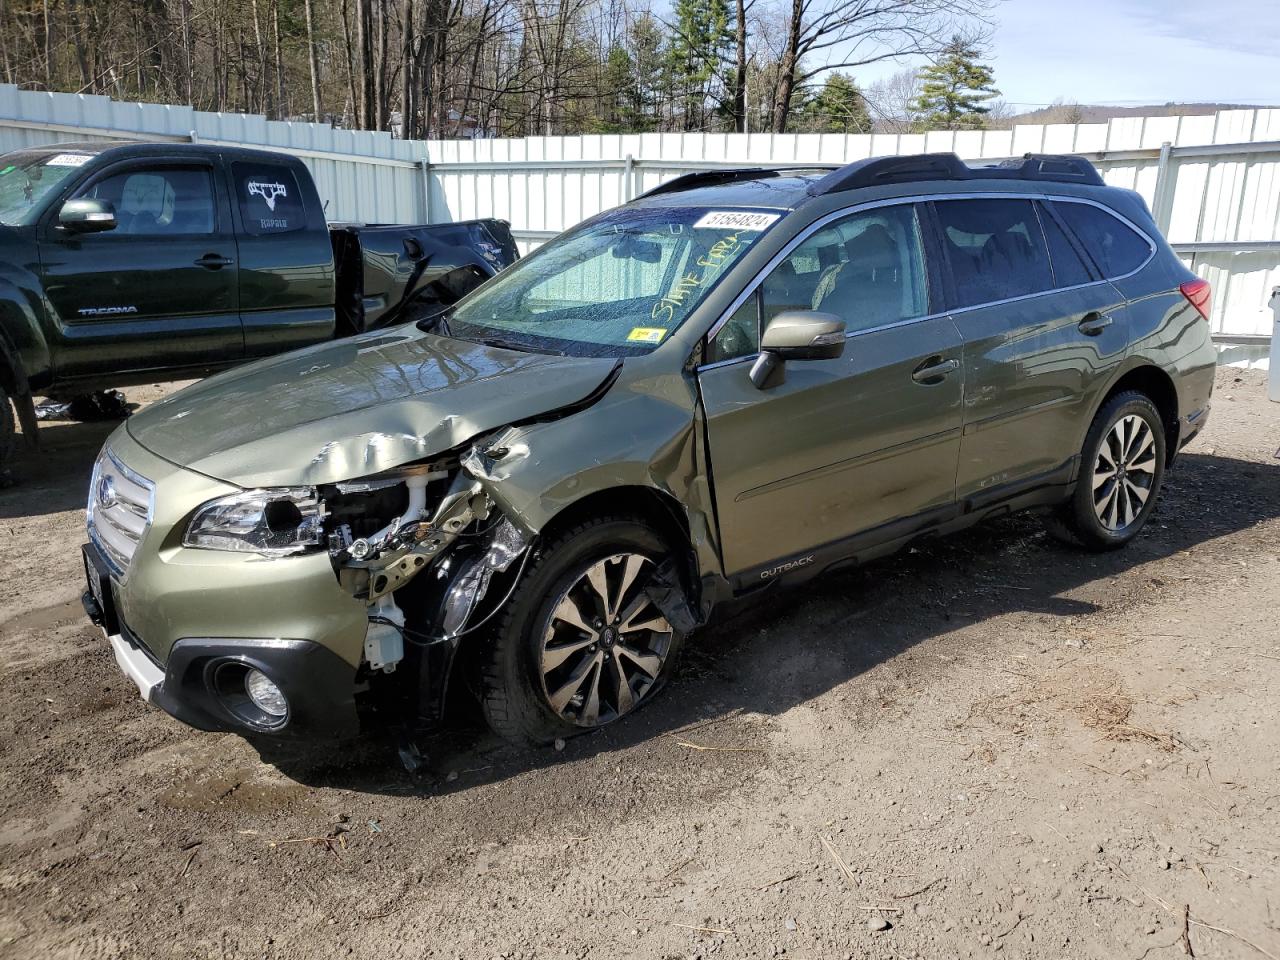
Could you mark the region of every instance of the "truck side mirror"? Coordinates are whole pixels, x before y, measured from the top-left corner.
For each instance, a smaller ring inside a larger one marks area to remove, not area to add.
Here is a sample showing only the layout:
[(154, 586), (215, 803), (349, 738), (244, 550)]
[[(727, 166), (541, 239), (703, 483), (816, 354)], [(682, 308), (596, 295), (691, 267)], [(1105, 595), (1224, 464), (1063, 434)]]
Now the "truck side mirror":
[(68, 200), (62, 207), (58, 217), (59, 225), (68, 232), (79, 233), (93, 233), (111, 230), (117, 228), (117, 221), (113, 205), (105, 200), (90, 198)]
[(788, 360), (810, 360), (835, 359), (842, 356), (846, 339), (846, 322), (836, 315), (818, 311), (790, 310), (778, 314), (767, 327), (761, 341), (761, 352), (750, 372), (751, 381), (760, 390), (780, 385), (785, 380), (784, 363)]

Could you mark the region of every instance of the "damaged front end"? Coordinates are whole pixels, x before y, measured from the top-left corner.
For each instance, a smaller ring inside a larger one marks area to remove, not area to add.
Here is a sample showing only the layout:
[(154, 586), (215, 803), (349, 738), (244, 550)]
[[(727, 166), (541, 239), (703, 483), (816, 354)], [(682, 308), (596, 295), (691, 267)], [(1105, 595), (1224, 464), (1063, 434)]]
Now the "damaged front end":
[[(448, 454), (366, 478), (316, 487), (315, 496), (322, 509), (325, 542), (337, 579), (344, 590), (368, 606), (368, 619), (360, 672), (372, 689), (394, 690), (399, 709), (398, 723), (432, 722), (440, 719), (449, 674), (462, 637), (488, 623), (519, 576), (534, 536), (501, 512), (467, 463), (476, 463), (476, 444), (459, 454)], [(413, 579), (414, 589), (401, 591)]]

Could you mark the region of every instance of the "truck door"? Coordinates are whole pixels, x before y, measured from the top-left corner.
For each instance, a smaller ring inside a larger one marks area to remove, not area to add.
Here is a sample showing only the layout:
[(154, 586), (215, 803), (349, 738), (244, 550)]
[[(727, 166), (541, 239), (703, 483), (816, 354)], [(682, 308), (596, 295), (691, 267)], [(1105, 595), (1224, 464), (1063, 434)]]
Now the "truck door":
[(237, 160), (230, 162), (230, 180), (238, 226), (240, 306), (248, 357), (268, 355), (332, 338), (335, 328), (335, 275), (333, 251), (322, 207), (308, 172), (300, 165), (263, 159)]
[(43, 286), (55, 313), (62, 341), (55, 353), (55, 383), (142, 371), (225, 364), (243, 357), (243, 338), (239, 316), (236, 254), (229, 200), (210, 160), (149, 158), (109, 166), (76, 191), (75, 196), (108, 200), (115, 208), (117, 227), (97, 234), (71, 234), (58, 227), (56, 208), (41, 227), (39, 244)]

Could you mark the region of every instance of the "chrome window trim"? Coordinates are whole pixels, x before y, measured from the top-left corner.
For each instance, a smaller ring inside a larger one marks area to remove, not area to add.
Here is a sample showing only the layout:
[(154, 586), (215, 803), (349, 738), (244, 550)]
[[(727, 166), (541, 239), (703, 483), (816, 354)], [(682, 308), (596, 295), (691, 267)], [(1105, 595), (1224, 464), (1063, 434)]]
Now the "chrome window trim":
[[(883, 207), (947, 200), (1025, 199), (1046, 202), (1071, 202), (1093, 206), (1112, 216), (1136, 232), (1149, 246), (1149, 255), (1138, 267), (1127, 273), (1066, 287), (1058, 287), (1006, 299), (986, 302), (903, 320), (846, 334), (847, 341), (858, 336), (947, 316), (955, 316), (980, 309), (1008, 304), (1063, 291), (1076, 290), (1125, 279), (1136, 274), (1149, 265), (1158, 251), (1158, 246), (1144, 230), (1103, 203), (1087, 198), (1028, 192), (993, 192), (989, 193), (946, 193), (889, 198), (853, 204), (828, 213), (810, 224), (794, 237), (757, 272), (703, 336), (708, 340), (713, 339), (727, 323), (737, 309), (753, 294), (768, 275), (800, 245), (818, 231), (832, 222), (865, 210)], [(698, 365), (695, 373), (754, 357), (759, 354)]]

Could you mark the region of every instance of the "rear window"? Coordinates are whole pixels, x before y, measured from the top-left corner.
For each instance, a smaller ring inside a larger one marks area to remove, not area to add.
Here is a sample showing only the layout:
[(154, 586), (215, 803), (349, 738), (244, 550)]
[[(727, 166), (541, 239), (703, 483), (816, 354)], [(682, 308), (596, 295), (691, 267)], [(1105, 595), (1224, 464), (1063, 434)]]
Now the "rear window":
[(1112, 214), (1090, 204), (1054, 201), (1053, 206), (1081, 241), (1101, 268), (1105, 277), (1112, 278), (1128, 274), (1142, 265), (1151, 256), (1151, 248), (1147, 240)]
[(288, 168), (270, 164), (234, 163), (233, 170), (236, 193), (245, 232), (251, 235), (262, 235), (284, 233), (303, 229), (306, 225), (306, 214), (295, 177)]
[(1032, 201), (1023, 199), (975, 199), (936, 202), (936, 207), (956, 290), (956, 307), (964, 307), (1010, 299), (1052, 289), (1054, 282), (1044, 238)]

